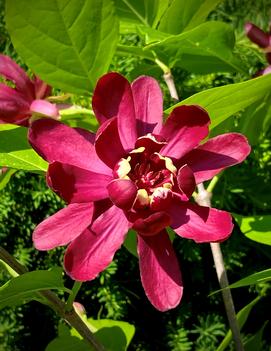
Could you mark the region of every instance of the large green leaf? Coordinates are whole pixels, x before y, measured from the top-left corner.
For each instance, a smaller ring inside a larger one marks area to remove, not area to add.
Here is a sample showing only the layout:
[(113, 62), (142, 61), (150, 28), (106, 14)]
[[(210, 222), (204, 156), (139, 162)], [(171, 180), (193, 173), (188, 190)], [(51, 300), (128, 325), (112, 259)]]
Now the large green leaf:
[(14, 169), (18, 169), (35, 172), (46, 172), (48, 163), (42, 159), (30, 146), (27, 141), (27, 128), (6, 124), (0, 124), (0, 166), (4, 166), (9, 167)]
[[(172, 35), (160, 41), (155, 42), (146, 47), (146, 50), (154, 50), (160, 59), (170, 67), (176, 66), (181, 67), (194, 72), (195, 73), (206, 73), (220, 71), (238, 71), (243, 70), (242, 64), (233, 56), (232, 52), (235, 42), (235, 38), (233, 28), (229, 25), (225, 23), (216, 21), (211, 21), (202, 24), (190, 30), (177, 35)], [(155, 32), (152, 35), (154, 39)], [(160, 37), (162, 35), (160, 31), (159, 33)], [(143, 26), (140, 31), (144, 30)], [(150, 30), (148, 34), (150, 37)]]
[(263, 244), (270, 245), (271, 245), (271, 215), (255, 216), (245, 217), (238, 215), (234, 214), (235, 219), (239, 225), (240, 229), (245, 236), (250, 239)]
[(210, 116), (212, 122), (210, 127), (211, 129), (218, 125), (229, 117), (257, 101), (262, 100), (269, 91), (270, 93), (271, 81), (271, 74), (263, 76), (246, 81), (245, 82), (232, 84), (210, 89), (196, 94), (167, 109), (164, 113), (169, 114), (176, 106), (185, 105), (198, 104), (207, 110)]
[(159, 30), (167, 32), (173, 34), (178, 34), (185, 30), (191, 29), (196, 26), (200, 24), (205, 20), (208, 15), (217, 5), (217, 4), (223, 0), (188, 0), (190, 1), (182, 0), (173, 0), (165, 13), (162, 18), (158, 27)]
[(6, 5), (6, 22), (13, 43), (18, 52), (33, 71), (47, 82), (66, 91), (85, 94), (90, 92), (95, 85), (97, 79), (107, 70), (112, 58), (118, 38), (118, 22), (112, 1), (108, 0), (34, 0), (7, 0)]
[[(258, 297), (253, 300), (247, 305), (240, 310), (237, 314), (237, 319), (240, 330), (241, 330), (247, 319), (249, 315), (251, 310), (256, 303), (260, 300), (260, 297)], [(229, 330), (219, 346), (216, 351), (224, 351), (229, 344), (232, 339), (232, 334), (231, 330)]]
[[(155, 26), (167, 8), (168, 4), (168, 0), (114, 0), (117, 11), (119, 17), (127, 26), (132, 23), (139, 24), (143, 24), (147, 26)], [(130, 29), (133, 27), (129, 27)]]
[(6, 283), (0, 287), (0, 309), (7, 306), (12, 306), (20, 304), (33, 299), (36, 292), (43, 290), (52, 289), (66, 290), (63, 284), (62, 275), (62, 269), (57, 268), (49, 271), (44, 271), (40, 270), (38, 271), (28, 272), (17, 277), (13, 278)]

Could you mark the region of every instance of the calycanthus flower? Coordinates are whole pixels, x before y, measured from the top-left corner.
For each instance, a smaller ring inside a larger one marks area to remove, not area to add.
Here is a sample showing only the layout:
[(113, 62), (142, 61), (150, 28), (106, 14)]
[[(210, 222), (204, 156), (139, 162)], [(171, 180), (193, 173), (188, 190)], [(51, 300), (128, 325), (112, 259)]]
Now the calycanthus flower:
[(163, 125), (162, 122), (163, 109), (161, 92), (157, 82), (151, 77), (141, 76), (131, 84), (122, 76), (116, 73), (108, 73), (100, 79), (94, 92), (93, 101), (93, 109), (100, 124), (96, 135), (85, 130), (72, 128), (54, 120), (42, 119), (33, 122), (29, 131), (29, 141), (37, 152), (50, 162), (47, 177), (48, 185), (67, 202), (68, 206), (61, 210), (38, 225), (33, 234), (34, 245), (37, 249), (48, 250), (63, 245), (69, 244), (65, 255), (64, 264), (66, 272), (75, 280), (81, 281), (92, 280), (111, 262), (116, 251), (122, 244), (129, 228), (133, 228), (137, 233), (139, 264), (142, 283), (147, 296), (152, 304), (161, 312), (175, 307), (180, 302), (183, 292), (183, 287), (179, 265), (165, 227), (171, 226), (177, 234), (183, 238), (192, 239), (198, 243), (209, 242), (219, 242), (228, 238), (233, 228), (231, 217), (227, 212), (198, 205), (189, 201), (196, 184), (210, 179), (224, 168), (242, 162), (250, 152), (250, 148), (245, 137), (237, 133), (224, 134), (213, 138), (203, 144), (199, 144), (208, 134), (208, 127), (210, 120), (206, 111), (196, 105), (176, 107)]
[(32, 115), (47, 116), (55, 119), (59, 118), (58, 110), (55, 105), (45, 100), (51, 93), (51, 87), (36, 76), (31, 80), (20, 66), (15, 63), (12, 59), (4, 55), (0, 55), (0, 76), (16, 86), (12, 87), (4, 83), (0, 83), (0, 123), (8, 123), (21, 125), (25, 126), (29, 126), (29, 120)]
[(257, 76), (268, 74), (271, 72), (271, 23), (269, 27), (269, 32), (264, 31), (254, 24), (249, 22), (248, 21), (245, 25), (245, 31), (247, 36), (251, 41), (259, 46), (265, 54), (267, 60), (269, 64), (267, 67), (257, 72), (256, 75)]

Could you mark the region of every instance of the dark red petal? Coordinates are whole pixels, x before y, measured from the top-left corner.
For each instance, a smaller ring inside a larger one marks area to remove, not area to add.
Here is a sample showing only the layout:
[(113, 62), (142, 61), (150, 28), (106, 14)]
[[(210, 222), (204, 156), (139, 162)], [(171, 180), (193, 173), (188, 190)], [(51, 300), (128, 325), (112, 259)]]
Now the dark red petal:
[(142, 284), (145, 291), (146, 295), (154, 307), (160, 311), (166, 311), (175, 307), (178, 305), (182, 297), (183, 291), (183, 286), (178, 262), (171, 243), (165, 230), (154, 236), (143, 237), (138, 234), (138, 251), (140, 271)]
[(78, 167), (100, 173), (110, 175), (111, 171), (98, 157), (92, 144), (77, 130), (57, 121), (47, 118), (37, 120), (32, 123), (28, 135), (29, 141), (35, 150), (45, 159), (50, 162), (57, 161), (77, 166)]
[(110, 182), (107, 187), (109, 196), (112, 202), (118, 207), (125, 210), (129, 210), (132, 206), (135, 200), (137, 193), (137, 188), (133, 181), (126, 179), (115, 179)]
[(112, 176), (97, 173), (74, 166), (57, 162), (53, 162), (49, 166), (47, 174), (47, 181), (49, 186), (61, 197), (68, 203), (73, 203), (90, 202), (108, 198), (107, 184), (112, 180)]
[(24, 97), (29, 102), (31, 102), (34, 98), (35, 100), (34, 90), (34, 86), (32, 82), (23, 69), (18, 65), (9, 57), (4, 55), (0, 55), (0, 76), (4, 76), (7, 80), (14, 82), (16, 86), (16, 90), (18, 90)]
[(186, 164), (179, 169), (177, 176), (177, 180), (179, 188), (186, 197), (185, 201), (186, 200), (188, 200), (192, 195), (195, 189), (196, 185), (195, 178), (193, 172), (190, 167), (189, 168)]
[(156, 152), (159, 152), (164, 145), (166, 145), (166, 142), (158, 135), (147, 134), (137, 139), (135, 146), (136, 149), (142, 147), (146, 148), (145, 149), (145, 153), (152, 154)]
[(135, 109), (135, 113), (137, 121), (137, 126), (138, 136), (142, 136), (148, 133), (152, 133), (153, 132), (159, 134), (162, 125), (163, 107), (163, 99), (161, 90), (158, 83), (154, 78), (146, 76), (139, 76), (131, 85), (133, 94)]
[(37, 226), (33, 233), (33, 237), (34, 245), (37, 249), (42, 250), (49, 250), (54, 248), (60, 246), (66, 245), (80, 235), (90, 224), (92, 219), (93, 211), (93, 204), (87, 203), (80, 204), (74, 203), (76, 204), (71, 204), (65, 208), (62, 209), (52, 216), (46, 219)]
[(130, 84), (123, 76), (117, 73), (111, 72), (100, 78), (95, 89), (92, 102), (93, 109), (96, 116), (100, 123), (102, 123), (113, 117), (117, 117), (117, 121), (120, 140), (125, 150), (133, 149), (137, 138), (136, 127), (136, 122), (134, 104), (132, 92)]
[(128, 222), (121, 209), (113, 206), (100, 215), (94, 222), (91, 228), (89, 228), (80, 236), (69, 245), (65, 255), (64, 264), (66, 271), (71, 277), (72, 279), (80, 281), (92, 280), (111, 263), (114, 255), (124, 241), (128, 229)]
[(262, 48), (265, 48), (269, 46), (270, 45), (269, 38), (269, 34), (264, 32), (260, 28), (255, 25), (251, 23), (246, 23), (245, 26), (245, 30), (246, 34), (251, 41), (255, 43)]
[(97, 154), (104, 163), (112, 169), (113, 169), (118, 161), (126, 154), (120, 141), (117, 124), (117, 118), (113, 118), (103, 123), (103, 124), (99, 129), (96, 134), (95, 147)]
[[(266, 58), (269, 64), (271, 64), (271, 52), (267, 53), (266, 54)], [(268, 73), (270, 73), (271, 71), (271, 66), (270, 66), (266, 68), (267, 71), (269, 67), (269, 72)], [(271, 47), (271, 42), (270, 45)], [(264, 73), (266, 74), (267, 72)], [(270, 37), (271, 39), (271, 36)]]
[(30, 115), (29, 108), (29, 103), (20, 93), (4, 84), (0, 83), (0, 120), (6, 123), (16, 123), (20, 121)]
[(177, 234), (184, 238), (191, 239), (198, 243), (211, 242), (220, 242), (226, 240), (230, 235), (233, 229), (233, 225), (231, 215), (227, 212), (190, 203), (183, 203), (180, 201), (175, 201), (172, 205), (169, 211), (172, 219), (171, 226)]
[(44, 99), (50, 95), (51, 95), (52, 89), (52, 87), (47, 84), (38, 77), (36, 76), (34, 76), (33, 80), (35, 91), (35, 99)]
[(167, 119), (165, 124), (162, 128), (160, 135), (165, 138), (168, 144), (163, 147), (160, 152), (162, 155), (178, 159), (180, 158), (199, 144), (208, 134), (208, 126), (210, 122), (210, 119), (206, 111), (200, 107), (195, 105), (184, 105), (175, 108)]
[(146, 218), (140, 218), (136, 220), (133, 224), (132, 228), (138, 232), (142, 235), (147, 236), (151, 236), (155, 235), (165, 228), (170, 225), (171, 221), (171, 219), (169, 215), (165, 212), (163, 211), (159, 211), (161, 212), (156, 212), (150, 215)]
[(226, 133), (228, 134), (223, 134), (208, 140), (206, 143), (193, 150), (184, 157), (180, 162), (182, 164), (186, 163), (193, 171), (197, 184), (210, 179), (225, 168), (229, 167), (242, 162), (247, 157), (251, 150), (247, 140), (243, 135), (236, 133)]

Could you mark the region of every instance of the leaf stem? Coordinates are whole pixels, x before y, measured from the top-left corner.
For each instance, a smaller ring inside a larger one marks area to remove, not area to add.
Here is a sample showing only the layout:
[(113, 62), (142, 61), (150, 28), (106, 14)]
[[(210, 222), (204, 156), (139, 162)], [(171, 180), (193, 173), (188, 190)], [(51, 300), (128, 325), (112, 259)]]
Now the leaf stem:
[[(96, 351), (105, 351), (104, 347), (100, 343), (95, 337), (89, 328), (73, 308), (71, 311), (66, 311), (66, 304), (61, 300), (60, 300), (56, 294), (49, 290), (44, 291), (40, 291), (39, 295), (45, 298), (47, 304), (68, 323), (72, 327), (78, 331), (78, 332), (91, 347)], [(22, 265), (2, 247), (0, 247), (0, 259), (2, 260), (15, 271), (19, 275), (26, 273), (27, 269)]]
[(66, 311), (71, 311), (73, 308), (73, 303), (82, 285), (82, 282), (76, 281), (75, 281), (73, 286), (71, 294), (70, 294), (68, 299), (66, 303)]

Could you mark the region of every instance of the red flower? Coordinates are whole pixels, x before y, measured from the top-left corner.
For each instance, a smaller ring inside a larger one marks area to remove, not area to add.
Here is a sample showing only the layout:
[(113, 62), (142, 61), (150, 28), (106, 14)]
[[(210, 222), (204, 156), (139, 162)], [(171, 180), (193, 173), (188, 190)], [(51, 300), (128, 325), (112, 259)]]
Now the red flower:
[(101, 125), (96, 135), (84, 130), (71, 128), (59, 122), (47, 119), (41, 119), (33, 122), (29, 132), (29, 140), (37, 152), (50, 162), (47, 177), (48, 185), (67, 202), (68, 206), (39, 224), (35, 230), (33, 236), (35, 247), (41, 250), (47, 250), (70, 243), (66, 252), (64, 265), (67, 273), (75, 280), (83, 281), (94, 279), (112, 261), (115, 251), (122, 245), (129, 227), (137, 230), (139, 263), (142, 283), (149, 300), (156, 308), (162, 311), (175, 307), (180, 301), (183, 290), (180, 269), (165, 227), (170, 226), (183, 238), (192, 239), (199, 243), (223, 241), (229, 237), (233, 227), (230, 214), (220, 210), (199, 206), (188, 201), (195, 189), (196, 184), (208, 180), (223, 169), (243, 161), (250, 152), (250, 148), (245, 137), (236, 133), (226, 134), (210, 139), (204, 144), (198, 145), (208, 134), (208, 127), (210, 120), (206, 111), (197, 106), (181, 106), (174, 109), (163, 126), (162, 121), (162, 96), (159, 86), (153, 78), (144, 76), (138, 78), (130, 85), (126, 79), (117, 73), (108, 73), (99, 80), (93, 96), (93, 109)]
[[(245, 31), (247, 36), (251, 41), (259, 46), (263, 51), (269, 64), (271, 64), (271, 25), (270, 24), (269, 32), (265, 32), (255, 25), (249, 22), (245, 24)], [(269, 65), (264, 69), (257, 72), (255, 76), (258, 76), (271, 73), (271, 65)]]
[(0, 76), (13, 83), (16, 86), (13, 88), (3, 83), (0, 83), (0, 123), (9, 123), (28, 126), (29, 120), (33, 113), (58, 119), (58, 111), (55, 105), (49, 102), (44, 100), (51, 92), (51, 87), (49, 86), (37, 77), (32, 80), (27, 76), (23, 69), (19, 66), (10, 58), (4, 55), (0, 55)]

